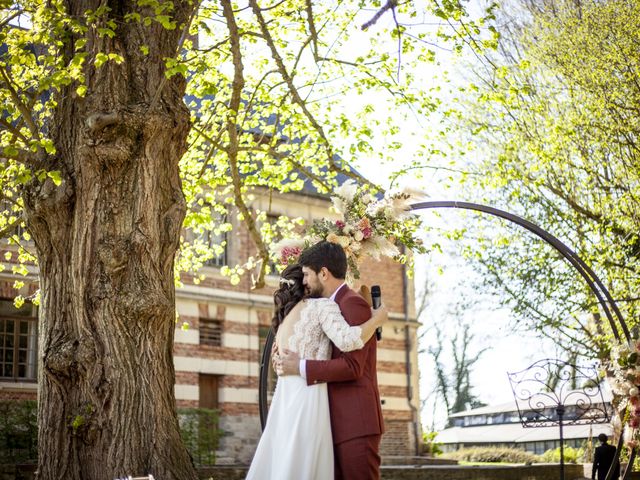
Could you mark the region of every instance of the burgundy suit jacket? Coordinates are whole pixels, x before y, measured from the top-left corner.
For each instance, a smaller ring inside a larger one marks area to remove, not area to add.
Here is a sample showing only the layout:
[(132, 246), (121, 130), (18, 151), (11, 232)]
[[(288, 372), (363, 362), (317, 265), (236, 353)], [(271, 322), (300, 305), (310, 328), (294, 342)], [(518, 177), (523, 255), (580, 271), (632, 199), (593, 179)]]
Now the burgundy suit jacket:
[[(381, 435), (384, 431), (376, 368), (376, 339), (374, 334), (362, 349), (347, 353), (341, 352), (333, 343), (331, 360), (306, 360), (306, 373), (308, 385), (327, 382), (333, 443), (337, 444), (351, 439), (369, 435)], [(371, 317), (370, 307), (360, 295), (344, 285), (335, 298), (346, 321), (351, 325), (360, 325)]]

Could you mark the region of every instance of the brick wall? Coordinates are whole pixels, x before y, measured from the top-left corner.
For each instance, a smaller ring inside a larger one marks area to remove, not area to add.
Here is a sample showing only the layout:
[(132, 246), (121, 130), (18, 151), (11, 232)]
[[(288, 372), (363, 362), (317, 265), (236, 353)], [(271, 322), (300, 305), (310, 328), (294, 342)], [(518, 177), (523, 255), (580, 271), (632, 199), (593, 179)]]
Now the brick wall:
[(385, 432), (382, 438), (380, 448), (384, 455), (391, 456), (401, 456), (414, 455), (416, 452), (414, 425), (406, 420), (393, 420), (385, 419)]
[(37, 390), (29, 390), (25, 391), (8, 389), (0, 389), (0, 400), (37, 400)]

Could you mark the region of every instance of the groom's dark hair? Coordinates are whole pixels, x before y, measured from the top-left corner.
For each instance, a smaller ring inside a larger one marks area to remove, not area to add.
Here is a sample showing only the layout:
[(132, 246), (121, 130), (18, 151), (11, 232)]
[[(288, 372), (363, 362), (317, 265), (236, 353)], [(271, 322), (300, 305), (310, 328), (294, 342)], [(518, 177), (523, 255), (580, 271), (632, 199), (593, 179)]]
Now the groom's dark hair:
[(326, 267), (331, 274), (337, 279), (345, 279), (347, 270), (347, 258), (343, 249), (340, 245), (326, 241), (320, 241), (314, 245), (305, 249), (301, 254), (298, 260), (299, 264), (304, 267), (308, 267), (316, 273), (320, 271), (322, 267)]

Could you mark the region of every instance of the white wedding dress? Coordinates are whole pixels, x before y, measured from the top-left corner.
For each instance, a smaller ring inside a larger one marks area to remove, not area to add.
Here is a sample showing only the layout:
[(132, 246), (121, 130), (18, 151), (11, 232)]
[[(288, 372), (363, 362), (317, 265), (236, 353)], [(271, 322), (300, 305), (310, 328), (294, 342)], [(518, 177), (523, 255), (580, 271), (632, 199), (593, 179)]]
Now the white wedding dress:
[[(279, 377), (268, 415), (266, 424), (248, 473), (247, 480), (334, 480), (333, 446), (330, 423), (327, 387), (326, 383), (308, 386), (305, 379), (298, 375)], [(300, 317), (293, 326), (293, 332), (286, 343), (289, 350), (297, 352), (301, 359), (326, 360), (331, 358), (331, 341), (343, 352), (362, 349), (361, 328), (357, 326), (352, 327), (347, 324), (335, 302), (326, 298), (306, 299), (299, 313)]]

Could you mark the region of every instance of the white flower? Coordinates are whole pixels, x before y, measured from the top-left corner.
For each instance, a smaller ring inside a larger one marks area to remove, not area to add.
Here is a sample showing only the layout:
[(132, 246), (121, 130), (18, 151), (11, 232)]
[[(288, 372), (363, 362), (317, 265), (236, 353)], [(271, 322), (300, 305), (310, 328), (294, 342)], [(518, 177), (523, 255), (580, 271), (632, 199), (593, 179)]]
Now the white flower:
[(363, 204), (367, 204), (371, 203), (374, 199), (374, 198), (371, 194), (367, 193), (361, 197), (361, 200)]
[(369, 255), (372, 259), (376, 260), (376, 261), (380, 259), (380, 253), (372, 239), (370, 239), (358, 245), (361, 245), (360, 251), (361, 255)]
[(354, 236), (354, 238), (357, 242), (361, 242), (363, 240), (364, 236), (364, 235), (361, 230), (356, 230), (353, 236)]
[(400, 253), (396, 245), (395, 245), (386, 238), (380, 236), (376, 236), (371, 239), (376, 248), (382, 256), (394, 257), (400, 254)]
[(406, 188), (398, 192), (389, 193), (385, 197), (390, 208), (389, 215), (390, 218), (399, 219), (410, 215), (410, 205), (425, 197), (425, 193), (414, 189)]
[(345, 181), (341, 186), (337, 187), (334, 191), (335, 194), (343, 198), (346, 202), (351, 203), (355, 197), (358, 187), (357, 183), (352, 179), (348, 179), (350, 180)]
[(349, 237), (345, 236), (338, 236), (337, 238), (337, 242), (343, 249), (348, 247), (351, 243), (351, 239)]
[(368, 205), (366, 209), (366, 214), (370, 216), (375, 216), (382, 210), (387, 206), (387, 204), (385, 200), (381, 200), (375, 202)]
[(336, 213), (341, 214), (345, 212), (347, 208), (347, 204), (346, 203), (342, 198), (335, 196), (331, 198), (332, 203), (333, 205), (333, 209)]

